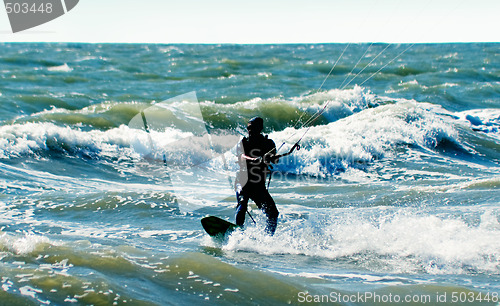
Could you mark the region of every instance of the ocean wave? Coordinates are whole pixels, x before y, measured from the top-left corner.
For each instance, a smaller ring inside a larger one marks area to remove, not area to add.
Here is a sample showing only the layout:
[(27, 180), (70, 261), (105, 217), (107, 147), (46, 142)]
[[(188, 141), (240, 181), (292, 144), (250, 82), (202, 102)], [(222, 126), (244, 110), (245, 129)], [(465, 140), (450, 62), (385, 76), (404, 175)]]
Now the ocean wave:
[(42, 154), (45, 152), (50, 152), (72, 154), (81, 154), (85, 156), (93, 158), (102, 157), (116, 157), (122, 154), (134, 155), (134, 151), (127, 149), (130, 145), (128, 133), (128, 127), (124, 126), (103, 132), (98, 130), (84, 131), (78, 128), (72, 128), (68, 126), (61, 126), (51, 123), (26, 123), (22, 124), (5, 125), (0, 127), (0, 158), (4, 158), (19, 157), (24, 155), (37, 154)]
[[(500, 228), (495, 211), (483, 212), (475, 226), (459, 218), (428, 215), (404, 211), (392, 213), (384, 213), (377, 219), (370, 214), (368, 218), (363, 216), (361, 211), (341, 210), (335, 214), (326, 216), (318, 212), (305, 219), (285, 220), (282, 228), (274, 237), (266, 236), (258, 227), (249, 227), (243, 232), (237, 231), (232, 234), (223, 249), (229, 252), (250, 251), (265, 255), (278, 254), (289, 254), (310, 256), (338, 260), (356, 260), (364, 267), (374, 272), (443, 274), (482, 273), (498, 273), (499, 243), (497, 238)], [(257, 218), (259, 222), (264, 221)]]
[[(121, 125), (126, 124), (143, 109), (151, 104), (135, 102), (107, 102), (91, 105), (78, 109), (72, 107), (64, 104), (62, 100), (53, 98), (47, 99), (47, 103), (51, 103), (51, 108), (25, 116), (21, 116), (15, 119), (13, 123), (38, 122), (51, 122), (59, 125), (78, 126), (84, 126), (98, 130), (105, 130), (117, 127)], [(54, 105), (54, 100), (60, 103)], [(40, 102), (38, 98), (34, 100)]]
[[(215, 101), (203, 101), (199, 103), (207, 128), (232, 129), (246, 125), (246, 121), (252, 117), (258, 115), (266, 118), (266, 131), (272, 131), (281, 130), (293, 124), (299, 126), (325, 107), (323, 114), (314, 124), (323, 124), (341, 119), (368, 108), (372, 108), (385, 103), (383, 100), (364, 88), (356, 86), (355, 88), (346, 90), (332, 90), (294, 97), (287, 99), (281, 97), (269, 98), (259, 98), (231, 103), (223, 103)], [(155, 103), (131, 102), (117, 102), (109, 101), (91, 105), (78, 109), (67, 103), (60, 97), (35, 97), (26, 95), (18, 98), (29, 103), (46, 104), (48, 109), (17, 118), (14, 123), (47, 121), (59, 124), (75, 125), (79, 124), (99, 129), (107, 129), (126, 124), (142, 110), (155, 105)], [(177, 107), (181, 109), (192, 102), (180, 102)], [(173, 120), (170, 115), (161, 120), (166, 121)]]
[(109, 304), (110, 301), (135, 304), (146, 304), (139, 299), (131, 298), (126, 291), (110, 282), (101, 278), (97, 279), (92, 277), (82, 279), (81, 274), (75, 270), (91, 271), (90, 275), (96, 273), (100, 275), (119, 274), (129, 278), (132, 275), (157, 266), (142, 263), (145, 261), (130, 255), (123, 255), (123, 252), (111, 251), (104, 249), (92, 249), (82, 250), (91, 244), (87, 241), (76, 241), (70, 244), (53, 243), (42, 236), (34, 235), (28, 235), (24, 238), (16, 237), (5, 238), (5, 235), (0, 238), (0, 250), (5, 246), (11, 254), (4, 262), (1, 284), (3, 289), (2, 302), (12, 302), (16, 305), (34, 305), (55, 303)]
[[(299, 175), (329, 176), (352, 167), (363, 168), (373, 161), (392, 156), (400, 149), (412, 146), (426, 150), (438, 150), (442, 145), (446, 150), (451, 146), (466, 153), (469, 149), (462, 141), (456, 126), (457, 120), (440, 107), (430, 104), (404, 100), (387, 104), (377, 103), (376, 98), (367, 98), (361, 89), (340, 93), (349, 103), (330, 103), (325, 116), (329, 118), (325, 123), (301, 128), (288, 127), (268, 134), (276, 142), (281, 154), (286, 151), (303, 136), (301, 143), (302, 149), (276, 166), (276, 170)], [(168, 120), (174, 120), (175, 114), (167, 110), (164, 115), (154, 111), (147, 112), (152, 130), (146, 132), (141, 117), (135, 112), (143, 105), (127, 104), (103, 104), (88, 107), (77, 112), (55, 109), (40, 113), (36, 117), (47, 119), (68, 116), (74, 119), (88, 116), (87, 123), (103, 118), (121, 115), (128, 118), (134, 115), (135, 126), (122, 125), (105, 130), (89, 129), (84, 126), (57, 125), (49, 122), (37, 122), (17, 123), (0, 127), (0, 157), (5, 158), (48, 152), (117, 160), (124, 158), (135, 159), (147, 157), (185, 166), (205, 163), (218, 154), (226, 154), (231, 161), (235, 154), (230, 152), (238, 141), (239, 126), (245, 123), (247, 118), (210, 118), (208, 128), (201, 121), (197, 133), (190, 122), (172, 121), (177, 123), (171, 127)], [(270, 107), (283, 108), (283, 101), (275, 101), (273, 106), (256, 99), (255, 101), (219, 106), (211, 102), (203, 102), (200, 106), (218, 107), (220, 112), (235, 116), (255, 108), (260, 108), (256, 113)], [(311, 112), (322, 109), (328, 97), (339, 97), (339, 91), (313, 94), (308, 100), (291, 101), (292, 109)], [(232, 122), (233, 127), (228, 129), (214, 129), (216, 120)], [(283, 126), (289, 120), (276, 115), (269, 120), (278, 122)], [(155, 122), (159, 122), (157, 130), (153, 129)], [(169, 119), (163, 122), (166, 115)], [(69, 121), (68, 117), (61, 121)], [(182, 104), (187, 108), (191, 106)]]
[(23, 236), (17, 236), (5, 233), (1, 234), (0, 231), (0, 250), (4, 250), (12, 253), (18, 255), (25, 255), (33, 252), (38, 249), (52, 244), (50, 240), (47, 237), (33, 234), (26, 234)]
[(456, 113), (456, 115), (465, 122), (467, 122), (472, 130), (483, 133), (500, 141), (500, 109), (475, 109)]
[[(129, 102), (106, 102), (75, 109), (67, 105), (60, 99), (51, 98), (46, 102), (54, 105), (54, 101), (63, 105), (28, 115), (20, 116), (11, 123), (0, 127), (1, 142), (0, 147), (3, 151), (2, 157), (20, 155), (45, 150), (72, 152), (76, 151), (101, 152), (105, 143), (127, 146), (137, 144), (137, 147), (147, 146), (149, 136), (132, 128), (129, 132), (122, 126), (127, 124), (142, 111), (156, 104)], [(375, 96), (359, 87), (349, 90), (333, 90), (290, 99), (273, 98), (267, 99), (258, 99), (227, 104), (221, 104), (211, 101), (206, 101), (199, 103), (206, 128), (215, 135), (226, 132), (233, 134), (242, 133), (248, 119), (254, 116), (259, 115), (266, 118), (268, 132), (282, 130), (291, 124), (301, 119), (303, 123), (314, 114), (326, 107), (322, 117), (313, 123), (319, 125), (338, 120), (371, 107), (375, 107), (379, 102)], [(166, 144), (186, 136), (184, 132), (191, 132), (191, 127), (181, 124), (172, 112), (162, 111), (161, 117), (154, 118), (156, 122), (161, 122), (162, 129), (151, 127), (151, 135), (155, 148), (165, 148)], [(175, 107), (179, 109), (188, 109), (193, 107), (191, 102), (180, 102)], [(131, 137), (127, 140), (122, 136), (116, 135), (119, 130)], [(40, 102), (38, 98), (25, 97), (30, 101)], [(169, 124), (174, 126), (168, 129)], [(155, 116), (153, 112), (149, 116)]]
[[(302, 149), (294, 153), (293, 158), (289, 158), (285, 163), (278, 165), (278, 170), (288, 172), (318, 176), (327, 176), (345, 170), (350, 167), (363, 167), (375, 160), (394, 155), (396, 151), (402, 147), (413, 146), (427, 150), (433, 150), (443, 144), (447, 145), (451, 144), (466, 151), (466, 147), (461, 144), (460, 138), (452, 119), (438, 114), (442, 109), (430, 104), (405, 101), (386, 105), (368, 109), (335, 122), (324, 125), (311, 127), (309, 131), (290, 128), (280, 132), (271, 133), (271, 137), (279, 143), (285, 141), (290, 144), (296, 143), (303, 135)], [(291, 145), (287, 145), (282, 151), (287, 151)]]

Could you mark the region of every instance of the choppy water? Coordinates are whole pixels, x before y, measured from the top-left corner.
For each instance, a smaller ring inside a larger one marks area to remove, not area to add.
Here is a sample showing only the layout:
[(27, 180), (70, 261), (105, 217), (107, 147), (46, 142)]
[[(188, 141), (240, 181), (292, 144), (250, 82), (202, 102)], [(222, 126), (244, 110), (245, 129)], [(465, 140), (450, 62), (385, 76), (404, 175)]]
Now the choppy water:
[[(125, 304), (156, 305), (206, 302), (224, 304), (297, 304), (326, 294), (333, 301), (343, 294), (374, 293), (385, 297), (389, 294), (424, 300), (427, 295), (437, 302), (438, 296), (469, 298), (489, 294), (491, 304), (497, 304), (500, 287), (500, 44), (449, 44), (427, 45), (407, 45), (350, 45), (321, 89), (317, 90), (347, 45), (178, 45), (0, 44), (0, 66), (0, 272), (1, 278), (0, 305)], [(236, 171), (231, 147), (244, 131), (245, 121), (256, 115), (266, 118), (266, 131), (285, 153), (302, 135), (301, 149), (277, 164), (270, 188), (281, 212), (277, 234), (269, 238), (262, 231), (265, 220), (255, 206), (252, 211), (258, 226), (250, 224), (244, 232), (235, 232), (225, 244), (212, 241), (201, 229), (200, 218), (210, 213), (233, 221), (235, 198), (228, 191), (228, 181), (207, 179)], [(194, 91), (199, 104), (192, 101), (169, 103), (191, 115), (201, 109), (202, 131), (215, 137), (230, 135), (214, 150), (225, 155), (225, 167), (203, 152), (177, 146), (193, 134), (193, 126), (176, 121), (173, 110), (163, 113), (157, 108), (163, 100)], [(169, 164), (199, 164), (204, 184), (186, 174), (177, 179), (161, 159), (165, 155)], [(142, 110), (153, 123), (162, 121), (166, 126), (151, 126), (150, 134), (133, 124)], [(325, 112), (308, 131), (300, 126), (326, 105)], [(377, 304), (377, 300), (357, 300), (350, 304)], [(179, 194), (196, 190), (195, 194), (180, 201)]]

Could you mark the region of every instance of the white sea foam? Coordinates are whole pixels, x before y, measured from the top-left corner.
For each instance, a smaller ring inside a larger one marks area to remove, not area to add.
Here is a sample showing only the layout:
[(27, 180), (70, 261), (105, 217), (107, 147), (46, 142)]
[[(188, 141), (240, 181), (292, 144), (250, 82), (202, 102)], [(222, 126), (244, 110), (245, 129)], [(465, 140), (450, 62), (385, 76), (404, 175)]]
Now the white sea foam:
[(455, 115), (459, 117), (461, 120), (469, 125), (471, 129), (487, 134), (488, 136), (496, 138), (498, 140), (500, 140), (500, 109), (475, 109), (456, 113)]
[(13, 253), (17, 255), (25, 255), (35, 251), (37, 247), (43, 244), (49, 244), (50, 240), (46, 237), (38, 235), (32, 234), (26, 234), (23, 236), (12, 235), (5, 233), (0, 235), (0, 248), (4, 248)]
[(337, 260), (348, 259), (352, 257), (365, 262), (366, 268), (376, 272), (405, 273), (419, 273), (423, 271), (430, 274), (465, 273), (472, 271), (499, 273), (500, 250), (498, 212), (488, 211), (483, 214), (478, 225), (472, 225), (459, 218), (453, 217), (441, 217), (403, 211), (384, 214), (381, 218), (364, 217), (359, 210), (343, 209), (332, 215), (322, 215), (317, 212), (306, 220), (287, 220), (282, 223), (273, 238), (262, 233), (263, 224), (248, 228), (243, 232), (235, 231), (223, 249), (230, 252), (249, 251), (261, 254), (293, 254), (320, 257)]
[(71, 72), (73, 69), (70, 67), (69, 67), (67, 63), (64, 64), (59, 66), (55, 66), (49, 67), (47, 69), (48, 71), (57, 72)]
[[(130, 130), (125, 126), (123, 126), (103, 132), (98, 130), (84, 131), (77, 128), (73, 128), (66, 126), (59, 126), (52, 123), (26, 123), (22, 124), (5, 125), (0, 127), (0, 157), (5, 158), (27, 154), (30, 154), (45, 150), (68, 151), (81, 151), (97, 152), (103, 156), (115, 156), (117, 149), (130, 146)], [(130, 150), (129, 154), (134, 153)]]

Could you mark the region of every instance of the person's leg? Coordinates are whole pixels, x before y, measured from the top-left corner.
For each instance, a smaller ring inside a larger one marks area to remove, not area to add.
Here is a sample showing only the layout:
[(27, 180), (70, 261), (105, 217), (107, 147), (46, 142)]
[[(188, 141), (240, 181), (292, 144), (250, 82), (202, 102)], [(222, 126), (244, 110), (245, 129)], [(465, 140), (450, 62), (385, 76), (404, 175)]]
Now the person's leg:
[(252, 198), (256, 202), (257, 206), (263, 210), (267, 217), (266, 233), (272, 236), (275, 232), (277, 225), (277, 221), (279, 214), (275, 203), (265, 186), (259, 190)]
[(244, 190), (241, 191), (236, 193), (237, 202), (238, 202), (236, 209), (236, 225), (241, 226), (243, 226), (245, 221), (245, 217), (247, 210), (248, 202), (249, 198), (246, 194)]

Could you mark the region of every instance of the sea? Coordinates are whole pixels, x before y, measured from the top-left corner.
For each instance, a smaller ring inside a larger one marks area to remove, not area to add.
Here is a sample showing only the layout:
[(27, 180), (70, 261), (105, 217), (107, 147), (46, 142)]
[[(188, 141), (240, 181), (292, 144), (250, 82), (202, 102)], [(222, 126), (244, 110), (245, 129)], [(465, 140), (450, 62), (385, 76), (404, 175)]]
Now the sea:
[[(500, 283), (500, 43), (427, 44), (280, 44), (276, 45), (20, 43), (0, 43), (0, 305), (424, 305), (499, 305)], [(280, 154), (287, 153), (297, 142), (300, 147), (274, 165), (268, 187), (280, 212), (275, 236), (265, 234), (266, 216), (252, 202), (244, 228), (216, 240), (207, 235), (199, 221), (210, 214), (234, 223), (236, 200), (232, 187), (238, 167), (235, 146), (246, 134), (246, 122), (256, 115), (265, 120), (264, 134), (274, 141)]]

